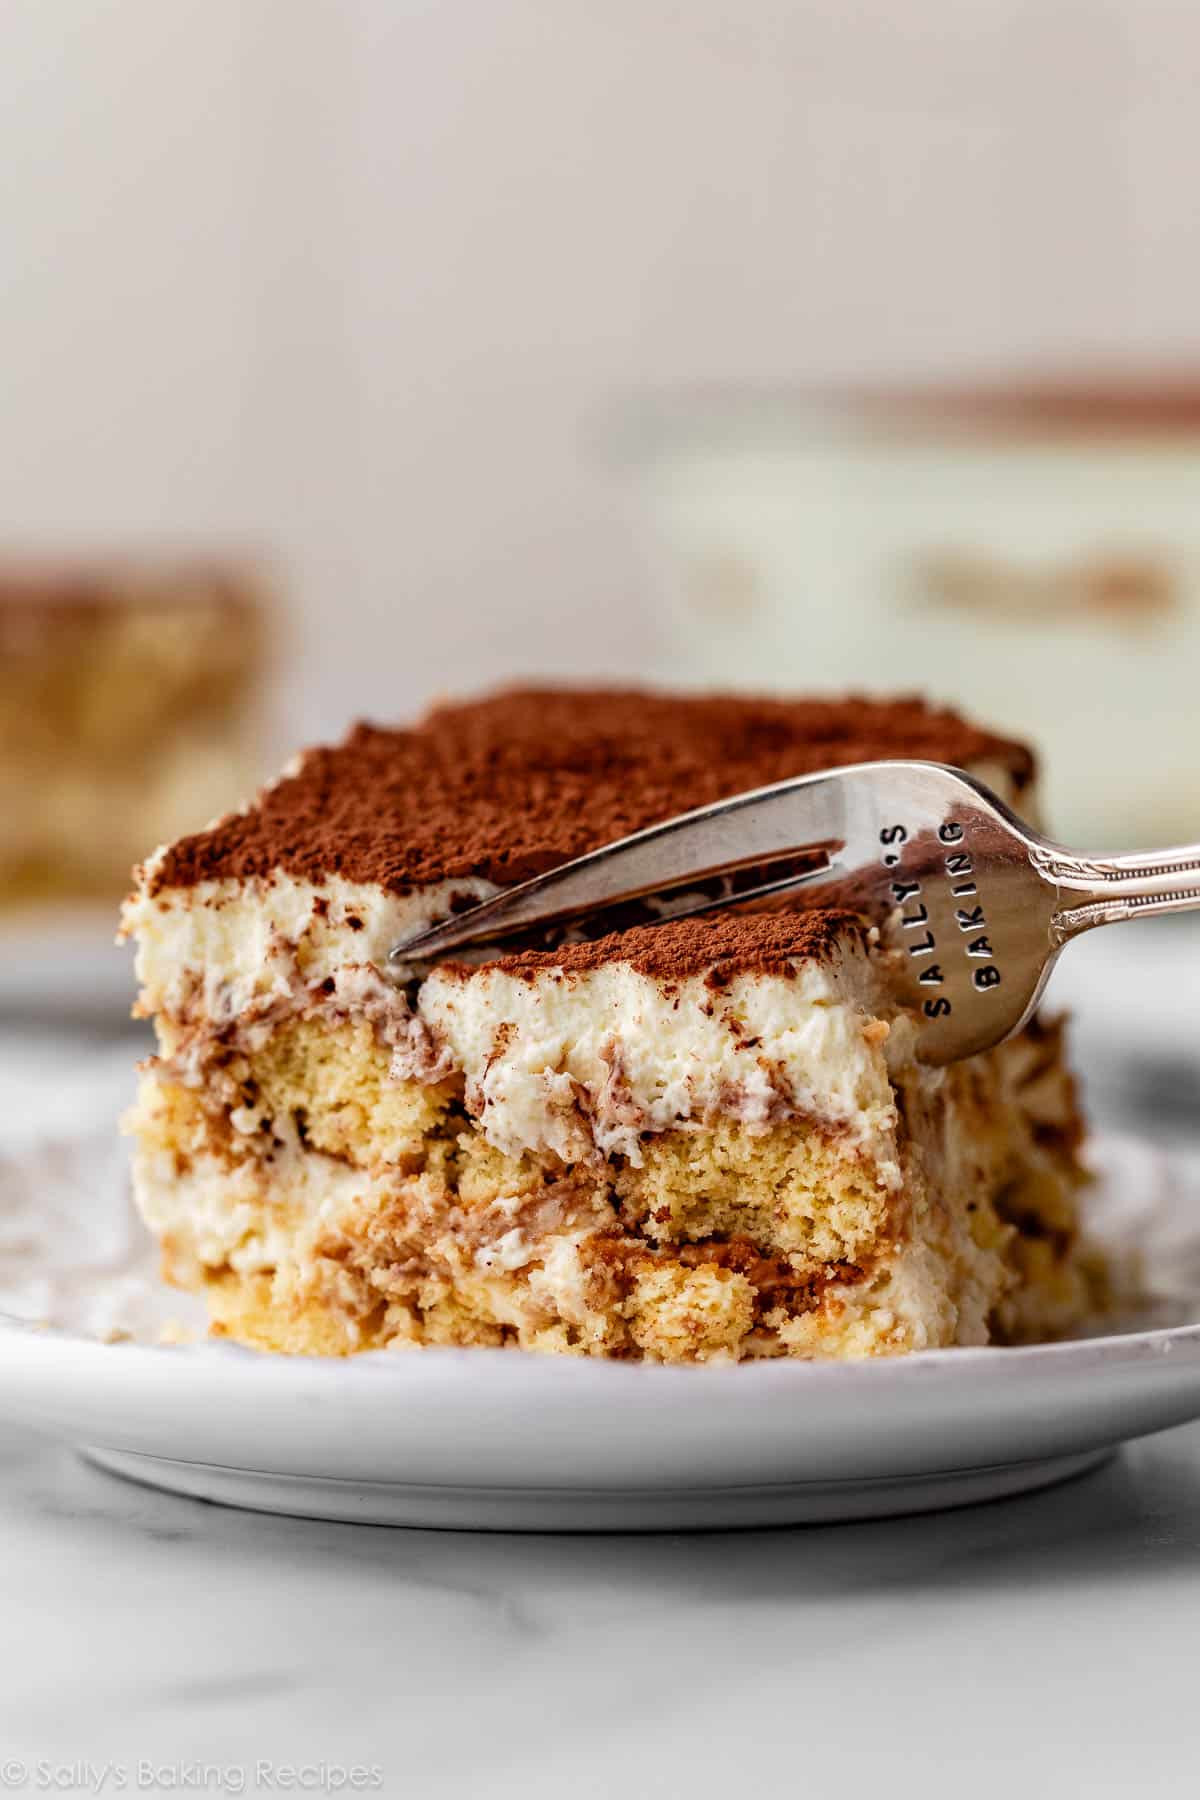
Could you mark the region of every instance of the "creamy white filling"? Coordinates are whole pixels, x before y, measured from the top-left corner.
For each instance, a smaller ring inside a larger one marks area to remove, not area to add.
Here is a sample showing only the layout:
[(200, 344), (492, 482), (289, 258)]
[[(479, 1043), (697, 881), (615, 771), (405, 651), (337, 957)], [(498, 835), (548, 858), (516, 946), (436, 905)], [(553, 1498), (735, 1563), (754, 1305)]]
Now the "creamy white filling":
[[(889, 1012), (876, 963), (853, 933), (822, 961), (797, 960), (791, 976), (750, 971), (715, 991), (698, 975), (669, 983), (618, 961), (588, 972), (539, 971), (526, 977), (483, 967), (469, 974), (436, 970), (419, 986), (414, 1009), (386, 973), (391, 946), (449, 910), (452, 895), (490, 892), (488, 883), (452, 881), (402, 897), (333, 877), (316, 885), (277, 873), (268, 879), (138, 894), (127, 904), (122, 928), (137, 937), (143, 1007), (186, 1025), (224, 1027), (239, 1021), (264, 1033), (289, 1012), (320, 1010), (366, 1018), (394, 1049), (393, 1074), (422, 1081), (462, 1073), (470, 1106), (488, 1140), (506, 1154), (549, 1151), (570, 1162), (605, 1153), (641, 1161), (641, 1136), (733, 1116), (752, 1132), (785, 1117), (812, 1117), (848, 1133), (877, 1162), (886, 1181), (900, 1182), (890, 1067), (911, 1058), (911, 1029), (903, 1018), (884, 1031), (877, 1017)], [(203, 1036), (188, 1038), (193, 1080), (202, 1079)]]
[[(140, 1010), (180, 1018), (201, 1014), (214, 1024), (225, 1024), (255, 1008), (290, 997), (298, 968), (306, 984), (313, 985), (357, 965), (372, 965), (386, 974), (388, 953), (394, 945), (448, 915), (455, 895), (483, 899), (497, 890), (480, 879), (453, 879), (401, 896), (332, 876), (313, 884), (277, 871), (267, 878), (244, 881), (211, 881), (150, 895), (144, 886), (127, 901), (122, 913), (121, 937), (136, 937)], [(151, 877), (156, 858), (146, 866)]]
[[(141, 1149), (133, 1159), (134, 1191), (139, 1211), (154, 1234), (176, 1254), (210, 1269), (227, 1266), (244, 1275), (272, 1269), (294, 1257), (302, 1232), (323, 1218), (333, 1219), (351, 1203), (390, 1192), (393, 1184), (313, 1151), (287, 1150), (281, 1159), (281, 1180), (275, 1185), (255, 1158), (231, 1167), (224, 1159), (202, 1154), (192, 1158), (187, 1173), (178, 1173), (174, 1154)], [(271, 1204), (280, 1195), (284, 1204)]]
[[(392, 1074), (421, 1081), (461, 1072), (471, 1108), (488, 1141), (511, 1156), (548, 1150), (570, 1162), (602, 1152), (640, 1161), (641, 1134), (702, 1124), (723, 1113), (758, 1131), (786, 1116), (812, 1116), (867, 1142), (886, 1180), (900, 1182), (889, 1064), (910, 1056), (909, 1027), (880, 1030), (877, 1013), (888, 1012), (876, 965), (854, 933), (821, 961), (796, 961), (791, 975), (749, 972), (716, 991), (698, 976), (668, 982), (617, 962), (584, 973), (545, 969), (524, 977), (485, 967), (467, 974), (437, 970), (418, 988), (415, 1012), (385, 973), (390, 946), (448, 911), (452, 893), (485, 893), (487, 883), (448, 882), (401, 897), (333, 877), (316, 885), (277, 875), (258, 882), (211, 884), (132, 898), (123, 929), (137, 934), (143, 1007), (180, 1021), (218, 1026), (320, 1007), (367, 1017), (395, 1049)], [(203, 1056), (202, 1040), (191, 1040), (192, 1059)]]
[[(528, 978), (485, 968), (466, 977), (436, 970), (420, 989), (416, 1010), (451, 1064), (465, 1075), (468, 1103), (489, 1141), (507, 1154), (548, 1150), (571, 1162), (599, 1150), (641, 1162), (640, 1136), (732, 1115), (753, 1132), (784, 1116), (814, 1116), (874, 1142), (884, 1161), (895, 1163), (896, 1114), (883, 1037), (869, 1009), (877, 985), (868, 958), (849, 942), (826, 962), (797, 964), (794, 976), (748, 972), (715, 991), (698, 975), (670, 984), (618, 962), (584, 973), (547, 972)], [(403, 1046), (395, 1053), (397, 1073), (412, 1073)]]

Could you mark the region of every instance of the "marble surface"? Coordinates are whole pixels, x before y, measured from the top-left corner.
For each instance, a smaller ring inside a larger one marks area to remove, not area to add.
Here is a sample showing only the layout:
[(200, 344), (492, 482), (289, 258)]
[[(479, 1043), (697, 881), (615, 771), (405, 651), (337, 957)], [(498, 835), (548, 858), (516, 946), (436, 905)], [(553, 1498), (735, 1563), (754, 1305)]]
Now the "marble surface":
[(311, 1788), (358, 1764), (379, 1793), (427, 1797), (783, 1793), (1194, 1795), (1200, 1759), (1193, 1648), (1200, 1597), (1200, 1428), (1187, 1428), (1130, 1448), (1098, 1472), (1038, 1496), (936, 1516), (871, 1524), (738, 1534), (617, 1538), (483, 1536), (320, 1524), (225, 1510), (131, 1486), (19, 1432), (0, 1435), (0, 1791), (47, 1792), (52, 1771), (93, 1793), (106, 1763), (142, 1792), (200, 1791), (197, 1761), (215, 1767), (206, 1792), (281, 1792), (280, 1769), (308, 1764)]

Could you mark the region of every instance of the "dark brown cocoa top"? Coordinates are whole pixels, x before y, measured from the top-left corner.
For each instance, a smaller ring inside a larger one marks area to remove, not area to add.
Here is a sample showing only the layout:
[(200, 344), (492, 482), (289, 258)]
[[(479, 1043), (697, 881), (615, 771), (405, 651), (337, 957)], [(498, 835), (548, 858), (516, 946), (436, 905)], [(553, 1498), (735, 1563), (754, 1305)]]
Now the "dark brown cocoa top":
[[(496, 958), (487, 968), (530, 979), (557, 971), (569, 978), (617, 961), (668, 985), (703, 973), (708, 988), (721, 989), (738, 974), (766, 974), (792, 977), (795, 962), (827, 959), (840, 941), (864, 943), (868, 927), (854, 913), (833, 908), (819, 911), (761, 914), (724, 914), (635, 927), (580, 944), (564, 945), (552, 950), (522, 952)], [(442, 964), (442, 973), (460, 974), (466, 980), (478, 975), (478, 968), (465, 963)]]
[(1030, 751), (916, 699), (800, 700), (553, 688), (504, 691), (472, 702), (439, 706), (410, 730), (358, 724), (341, 745), (307, 751), (298, 772), (266, 790), (252, 809), (172, 845), (151, 878), (151, 891), (214, 879), (242, 880), (281, 871), (308, 881), (335, 875), (400, 893), (442, 880), (475, 876), (506, 886), (674, 814), (754, 787), (829, 767), (893, 755), (961, 764), (1001, 761), (1024, 786), (1034, 773)]
[(1172, 438), (1200, 436), (1200, 378), (1194, 366), (1175, 370), (1149, 368), (1115, 373), (1076, 371), (1038, 379), (1028, 378), (971, 386), (934, 386), (858, 392), (857, 402), (863, 416), (878, 424), (968, 428), (975, 431), (1035, 437), (1055, 435), (1087, 440), (1135, 437)]
[(1200, 438), (1200, 366), (1192, 363), (1179, 366), (1076, 367), (1037, 374), (1027, 371), (974, 382), (938, 382), (878, 385), (813, 385), (784, 390), (701, 388), (650, 409), (651, 434), (670, 442), (695, 434), (699, 422), (709, 440), (771, 431), (812, 414), (903, 440), (964, 436), (985, 442), (1096, 444), (1106, 448), (1135, 440), (1184, 446)]
[(0, 560), (0, 652), (34, 648), (106, 626), (110, 620), (137, 611), (201, 610), (235, 618), (240, 630), (264, 604), (264, 585), (255, 565), (187, 555), (161, 561), (128, 561), (99, 557), (57, 561), (22, 558)]

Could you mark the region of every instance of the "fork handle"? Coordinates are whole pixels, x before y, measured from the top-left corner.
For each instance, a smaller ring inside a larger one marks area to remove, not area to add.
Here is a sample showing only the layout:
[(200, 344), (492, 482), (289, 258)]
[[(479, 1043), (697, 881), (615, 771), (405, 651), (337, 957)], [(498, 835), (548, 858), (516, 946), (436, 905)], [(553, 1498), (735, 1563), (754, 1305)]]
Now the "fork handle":
[(1054, 844), (1035, 845), (1032, 856), (1041, 873), (1058, 887), (1061, 901), (1078, 894), (1077, 903), (1062, 905), (1054, 920), (1054, 936), (1061, 943), (1092, 927), (1142, 917), (1200, 909), (1200, 845), (1176, 847), (1154, 852), (1138, 852), (1109, 857), (1084, 857)]

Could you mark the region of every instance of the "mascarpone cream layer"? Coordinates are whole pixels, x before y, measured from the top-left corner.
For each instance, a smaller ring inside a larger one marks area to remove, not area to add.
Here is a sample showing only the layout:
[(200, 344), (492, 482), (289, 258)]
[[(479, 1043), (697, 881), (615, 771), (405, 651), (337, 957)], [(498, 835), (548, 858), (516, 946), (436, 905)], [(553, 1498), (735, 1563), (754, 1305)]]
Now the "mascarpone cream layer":
[(790, 975), (750, 970), (713, 990), (700, 974), (670, 981), (617, 961), (586, 971), (507, 972), (493, 967), (435, 969), (417, 988), (396, 986), (387, 973), (391, 945), (448, 913), (452, 896), (487, 894), (488, 883), (455, 881), (400, 897), (336, 878), (314, 885), (278, 873), (269, 879), (136, 894), (126, 905), (122, 931), (137, 938), (142, 1011), (163, 1014), (168, 1049), (177, 1024), (187, 1032), (186, 1080), (202, 1082), (205, 1035), (245, 1025), (248, 1035), (290, 1014), (364, 1015), (393, 1050), (393, 1074), (427, 1082), (462, 1075), (468, 1107), (488, 1141), (508, 1155), (549, 1151), (568, 1161), (618, 1152), (639, 1163), (641, 1136), (733, 1116), (754, 1132), (788, 1117), (810, 1117), (846, 1133), (876, 1161), (885, 1180), (899, 1181), (895, 1108), (889, 1069), (912, 1058), (912, 1026), (891, 1016), (876, 961), (855, 932), (822, 959), (797, 959)]
[[(888, 1041), (894, 1034), (874, 1013), (876, 979), (868, 957), (849, 943), (828, 961), (797, 963), (793, 976), (750, 972), (713, 991), (699, 975), (669, 984), (618, 961), (586, 973), (540, 971), (532, 978), (495, 969), (435, 971), (420, 989), (415, 1010), (445, 1068), (465, 1074), (467, 1105), (490, 1142), (510, 1156), (528, 1148), (576, 1161), (595, 1149), (641, 1163), (640, 1135), (702, 1124), (724, 1114), (759, 1132), (787, 1117), (811, 1117), (849, 1133), (899, 1177), (895, 1144), (897, 1118), (889, 1072)], [(402, 1074), (420, 1072), (410, 1050), (400, 1045), (393, 1066)], [(892, 1050), (903, 1050), (910, 1028), (901, 1021)]]
[[(456, 879), (400, 896), (333, 876), (316, 885), (277, 871), (268, 878), (249, 881), (211, 881), (150, 895), (144, 881), (123, 907), (120, 936), (137, 940), (138, 1011), (193, 1023), (203, 1019), (218, 1027), (293, 996), (298, 976), (307, 989), (354, 967), (371, 967), (386, 976), (391, 947), (449, 914), (453, 903), (486, 898), (497, 889), (480, 879)], [(155, 859), (150, 859), (145, 877), (152, 878)]]

